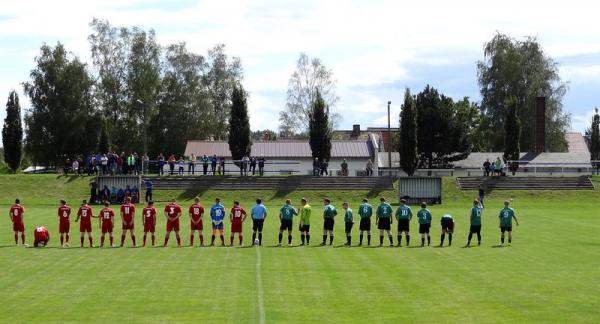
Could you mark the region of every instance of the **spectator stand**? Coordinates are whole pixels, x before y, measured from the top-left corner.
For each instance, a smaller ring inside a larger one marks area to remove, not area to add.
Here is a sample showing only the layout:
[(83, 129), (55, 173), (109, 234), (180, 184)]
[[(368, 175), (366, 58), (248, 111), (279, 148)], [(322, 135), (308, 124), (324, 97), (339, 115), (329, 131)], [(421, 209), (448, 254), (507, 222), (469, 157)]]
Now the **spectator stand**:
[(442, 181), (441, 177), (416, 177), (399, 177), (399, 199), (405, 199), (408, 204), (417, 205), (423, 202), (430, 204), (442, 204)]
[[(140, 199), (141, 178), (140, 176), (130, 175), (104, 176), (100, 175), (96, 179), (99, 200), (103, 201), (109, 199), (111, 203), (122, 203), (125, 197), (130, 196), (133, 203), (139, 203)], [(110, 194), (105, 194), (105, 188), (109, 188)]]

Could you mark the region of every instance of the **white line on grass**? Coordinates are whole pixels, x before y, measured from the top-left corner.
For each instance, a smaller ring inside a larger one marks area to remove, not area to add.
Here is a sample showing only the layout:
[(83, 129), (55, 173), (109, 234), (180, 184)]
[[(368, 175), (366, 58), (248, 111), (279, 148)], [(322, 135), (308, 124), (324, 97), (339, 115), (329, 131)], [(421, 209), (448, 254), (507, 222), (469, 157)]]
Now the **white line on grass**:
[(265, 314), (264, 303), (263, 299), (264, 297), (262, 281), (260, 269), (261, 267), (261, 252), (259, 247), (255, 247), (256, 253), (256, 272), (255, 270), (256, 275), (257, 297), (257, 301), (258, 305), (257, 305), (259, 313), (259, 324), (265, 324)]

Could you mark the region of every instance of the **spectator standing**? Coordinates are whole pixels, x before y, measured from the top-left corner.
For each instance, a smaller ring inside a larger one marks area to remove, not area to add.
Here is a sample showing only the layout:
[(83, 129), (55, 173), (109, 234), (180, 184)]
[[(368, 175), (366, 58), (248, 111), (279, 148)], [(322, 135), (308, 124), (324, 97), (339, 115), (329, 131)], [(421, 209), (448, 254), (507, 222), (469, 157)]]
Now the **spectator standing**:
[(495, 170), (495, 163), (491, 163), (490, 168), (490, 172), (491, 176), (495, 176), (496, 171)]
[(185, 162), (183, 156), (181, 156), (178, 162), (178, 175), (184, 175)]
[(264, 175), (265, 160), (264, 156), (260, 155), (262, 156), (258, 159), (259, 175), (262, 176)]
[(373, 163), (370, 159), (367, 161), (366, 168), (366, 172), (367, 176), (372, 176), (373, 174)]
[(108, 159), (106, 155), (107, 154), (103, 154), (101, 158), (101, 164), (102, 174), (105, 175), (108, 173)]
[(323, 160), (321, 163), (320, 168), (321, 166), (321, 175), (324, 175), (329, 176), (328, 167), (328, 160)]
[(341, 165), (341, 172), (342, 176), (348, 176), (348, 165), (345, 158), (344, 160), (343, 158), (343, 161)]
[(97, 183), (94, 181), (93, 180), (90, 184), (90, 203), (94, 204), (98, 202), (98, 198)]
[(315, 158), (313, 162), (313, 176), (317, 176), (321, 174), (321, 165), (318, 159), (319, 158)]
[(122, 174), (123, 172), (123, 167), (124, 163), (123, 158), (115, 153), (112, 153), (112, 155), (115, 160), (116, 170), (116, 174)]
[(74, 174), (79, 174), (79, 162), (76, 158), (74, 159), (73, 160), (72, 165), (72, 169)]
[(194, 175), (195, 173), (195, 168), (196, 158), (195, 154), (192, 153), (189, 160), (188, 165), (188, 174), (190, 174)]
[(147, 154), (144, 154), (142, 158), (142, 172), (145, 176), (148, 172), (149, 168), (149, 158)]
[(252, 173), (253, 177), (255, 175), (255, 171), (257, 162), (255, 157), (250, 157), (250, 169)]
[(219, 161), (220, 163), (220, 168), (223, 176), (226, 172), (225, 167), (225, 157), (220, 157)]
[(153, 200), (152, 198), (153, 194), (153, 182), (149, 180), (144, 180), (145, 188), (146, 186), (145, 200), (147, 203)]
[(140, 157), (137, 153), (134, 153), (135, 162), (134, 160), (135, 168), (135, 173), (136, 175), (140, 175), (142, 172), (142, 161)]
[(168, 161), (170, 171), (170, 175), (172, 175), (174, 174), (174, 170), (176, 162), (177, 162), (175, 157), (172, 153), (169, 157), (167, 163)]
[(242, 166), (241, 170), (242, 172), (242, 176), (247, 176), (248, 174), (249, 161), (250, 161), (248, 156), (244, 156), (241, 161), (241, 166)]
[(216, 170), (218, 159), (215, 153), (211, 159), (211, 167), (212, 175), (214, 176), (216, 174)]
[(158, 156), (157, 159), (157, 167), (158, 167), (157, 171), (158, 175), (164, 175), (164, 171), (165, 159), (161, 152)]
[(481, 208), (484, 208), (484, 204), (485, 192), (484, 187), (485, 186), (481, 185), (478, 190), (479, 202), (479, 203), (481, 206)]
[(209, 163), (210, 161), (209, 157), (205, 154), (204, 154), (201, 159), (202, 160), (203, 168), (203, 175), (207, 175)]
[(130, 154), (127, 159), (127, 165), (128, 173), (135, 174), (136, 172), (135, 167), (136, 163), (136, 159), (133, 153), (130, 153)]
[(502, 173), (502, 162), (500, 158), (501, 157), (497, 157), (497, 159), (495, 163), (495, 172), (500, 176)]
[(489, 176), (490, 174), (491, 168), (491, 164), (489, 160), (490, 159), (485, 159), (487, 160), (483, 163), (484, 173), (485, 176)]
[(128, 157), (123, 151), (120, 156), (120, 157), (122, 161), (122, 174), (127, 174), (129, 171), (127, 160)]

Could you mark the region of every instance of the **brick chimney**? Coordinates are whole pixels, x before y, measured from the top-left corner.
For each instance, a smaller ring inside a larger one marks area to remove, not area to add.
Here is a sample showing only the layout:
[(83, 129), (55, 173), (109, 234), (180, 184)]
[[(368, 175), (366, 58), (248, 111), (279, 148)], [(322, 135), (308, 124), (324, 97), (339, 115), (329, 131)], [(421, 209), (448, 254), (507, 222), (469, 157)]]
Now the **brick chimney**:
[(360, 125), (358, 124), (354, 124), (352, 129), (351, 138), (353, 139), (357, 139), (360, 135), (361, 130), (360, 129)]

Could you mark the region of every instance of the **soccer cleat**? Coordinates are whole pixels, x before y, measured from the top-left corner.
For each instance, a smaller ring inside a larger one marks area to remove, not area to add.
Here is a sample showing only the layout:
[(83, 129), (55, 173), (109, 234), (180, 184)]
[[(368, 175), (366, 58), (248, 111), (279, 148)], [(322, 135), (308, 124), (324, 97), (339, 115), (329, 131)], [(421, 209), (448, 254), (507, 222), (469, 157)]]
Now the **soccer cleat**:
[(481, 244), (480, 240), (478, 243), (478, 246), (482, 245)]
[(279, 242), (277, 246), (280, 247), (283, 245), (280, 243)]
[(290, 243), (287, 245), (290, 247), (294, 246)]
[(395, 246), (400, 247), (402, 246), (401, 243), (396, 243), (398, 244)]
[(394, 245), (392, 244), (388, 245), (391, 247), (394, 247)]
[(321, 246), (325, 246), (326, 244), (327, 243), (323, 242), (319, 245)]

